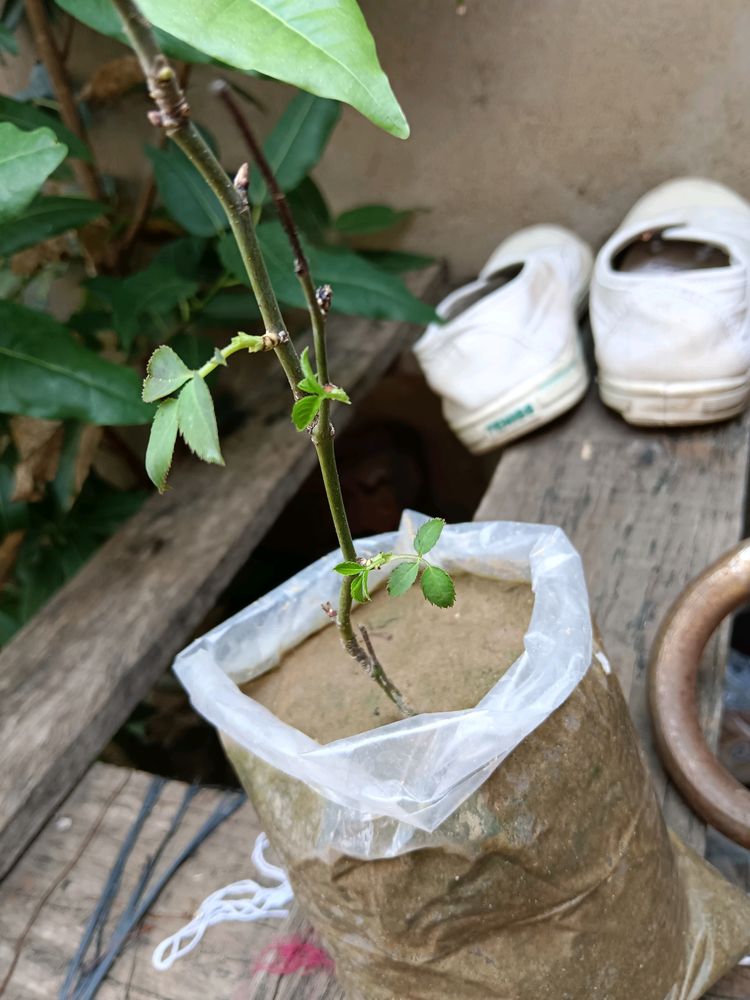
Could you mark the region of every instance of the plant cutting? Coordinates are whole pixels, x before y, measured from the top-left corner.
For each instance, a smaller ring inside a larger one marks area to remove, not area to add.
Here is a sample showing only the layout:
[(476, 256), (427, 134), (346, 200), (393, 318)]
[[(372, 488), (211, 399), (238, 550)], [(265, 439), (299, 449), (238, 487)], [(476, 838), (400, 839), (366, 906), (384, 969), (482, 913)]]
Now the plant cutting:
[[(29, 34), (38, 60), (15, 94), (0, 95), (0, 364), (8, 376), (0, 393), (0, 644), (7, 642), (143, 500), (149, 483), (142, 464), (142, 434), (117, 427), (151, 422), (155, 405), (142, 403), (134, 389), (156, 344), (167, 344), (190, 369), (200, 369), (232, 330), (254, 321), (258, 309), (245, 290), (249, 280), (221, 207), (186, 157), (157, 130), (143, 149), (143, 179), (132, 195), (122, 178), (105, 174), (89, 139), (108, 120), (124, 118), (143, 101), (143, 77), (132, 53), (97, 62), (87, 80), (79, 81), (70, 60), (85, 22), (124, 41), (116, 12), (107, 4), (29, 2), (0, 4), (0, 48), (16, 53)], [(237, 98), (256, 115), (265, 153), (294, 211), (308, 260), (321, 281), (332, 281), (337, 289), (334, 313), (424, 322), (433, 311), (409, 292), (400, 275), (430, 264), (429, 257), (367, 248), (372, 232), (382, 235), (414, 213), (384, 205), (362, 205), (336, 215), (311, 175), (342, 118), (340, 101), (295, 90), (270, 128), (257, 80), (232, 83)], [(252, 172), (250, 192), (258, 240), (270, 263), (272, 280), (292, 330), (303, 321), (304, 298), (271, 196), (258, 171)], [(161, 36), (183, 81), (211, 58), (182, 42)], [(223, 381), (219, 386), (221, 418), (229, 424), (242, 402)], [(218, 141), (199, 121), (197, 126), (219, 157)], [(8, 72), (11, 80), (22, 71), (17, 65)]]
[[(281, 314), (254, 227), (250, 167), (243, 164), (232, 181), (194, 125), (176, 75), (132, 0), (113, 0), (156, 102), (151, 118), (188, 156), (224, 208), (261, 315), (263, 331), (239, 334), (204, 366), (192, 370), (164, 345), (151, 357), (143, 398), (159, 402), (146, 458), (150, 477), (164, 490), (178, 433), (202, 460), (223, 463), (207, 375), (237, 353), (275, 351), (293, 396), (292, 421), (315, 447), (340, 548), (190, 646), (177, 658), (176, 669), (198, 710), (219, 728), (303, 907), (335, 959), (337, 975), (351, 1000), (607, 997), (611, 1000), (696, 998), (748, 948), (748, 902), (666, 832), (618, 685), (592, 626), (580, 559), (559, 528), (505, 523), (454, 525), (405, 513), (399, 531), (353, 543), (336, 471), (332, 411), (351, 401), (328, 368), (324, 324), (335, 288), (316, 285), (289, 209), (262, 151), (224, 85), (217, 92), (245, 134), (254, 165), (277, 206), (311, 320), (313, 348), (298, 355)], [(397, 135), (407, 131), (354, 2), (226, 5), (148, 0), (142, 5), (159, 27), (225, 61), (337, 94)], [(696, 949), (711, 957), (696, 964)]]

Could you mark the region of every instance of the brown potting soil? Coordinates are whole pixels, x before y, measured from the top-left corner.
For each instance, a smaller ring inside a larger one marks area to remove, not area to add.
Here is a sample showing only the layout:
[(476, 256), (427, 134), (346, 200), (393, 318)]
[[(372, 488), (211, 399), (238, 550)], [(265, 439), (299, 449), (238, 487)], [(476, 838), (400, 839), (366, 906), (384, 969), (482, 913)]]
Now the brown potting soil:
[[(696, 1000), (750, 948), (750, 905), (745, 896), (666, 831), (618, 682), (595, 662), (570, 698), (523, 742), (435, 834), (434, 845), (386, 860), (366, 861), (340, 856), (322, 860), (315, 847), (325, 823), (326, 803), (316, 793), (227, 741), (228, 751), (289, 874), (297, 898), (336, 960), (337, 977), (352, 1000)], [(390, 676), (421, 712), (473, 706), (520, 654), (534, 599), (527, 584), (466, 576), (458, 578), (456, 608), (442, 612), (428, 606), (416, 590), (397, 600), (378, 593), (371, 605), (358, 609), (354, 619), (368, 624), (378, 652)], [(340, 649), (335, 629), (327, 628), (299, 645), (275, 670), (244, 688), (280, 717), (323, 743), (395, 720), (390, 702)]]
[[(499, 581), (464, 574), (457, 579), (457, 601), (451, 609), (437, 609), (426, 602), (417, 585), (400, 598), (390, 598), (384, 589), (374, 593), (372, 602), (354, 611), (353, 623), (366, 625), (384, 670), (418, 712), (446, 711), (470, 708), (480, 700), (521, 653), (533, 606), (533, 594), (528, 583)], [(309, 638), (284, 659), (280, 667), (243, 686), (244, 691), (273, 711), (279, 718), (324, 743), (396, 721), (402, 716), (383, 692), (343, 650), (333, 624)]]

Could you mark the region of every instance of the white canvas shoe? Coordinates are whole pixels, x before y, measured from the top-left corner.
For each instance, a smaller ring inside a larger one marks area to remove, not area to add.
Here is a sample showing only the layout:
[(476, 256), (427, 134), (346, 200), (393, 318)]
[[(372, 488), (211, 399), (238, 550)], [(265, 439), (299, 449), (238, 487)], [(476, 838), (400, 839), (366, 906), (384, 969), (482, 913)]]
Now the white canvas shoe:
[(598, 379), (602, 400), (635, 425), (681, 425), (706, 423), (728, 418), (742, 411), (750, 399), (750, 321), (748, 308), (750, 252), (750, 204), (721, 184), (704, 179), (685, 178), (667, 182), (641, 198), (597, 256), (590, 296), (590, 314), (599, 371)]
[(554, 226), (534, 226), (514, 234), (496, 248), (476, 281), (453, 292), (436, 309), (443, 322), (431, 324), (413, 348), (431, 388), (442, 397), (445, 419), (466, 447), (474, 453), (484, 452), (525, 434), (571, 408), (584, 394), (589, 380), (577, 328), (577, 312), (585, 303), (592, 262), (591, 250), (576, 236), (563, 228)]

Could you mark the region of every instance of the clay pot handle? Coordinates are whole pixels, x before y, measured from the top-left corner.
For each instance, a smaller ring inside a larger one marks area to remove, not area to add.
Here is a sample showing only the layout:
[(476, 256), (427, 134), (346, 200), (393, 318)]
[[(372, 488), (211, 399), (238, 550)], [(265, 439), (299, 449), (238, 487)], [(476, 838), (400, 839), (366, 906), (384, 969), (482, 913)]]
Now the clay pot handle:
[(674, 604), (661, 627), (652, 652), (649, 681), (649, 698), (657, 746), (666, 770), (689, 804), (700, 817), (737, 843), (750, 848), (750, 793), (718, 760), (707, 745), (698, 717), (697, 676), (702, 654), (711, 635), (726, 616), (750, 600), (750, 540), (745, 540), (710, 566), (685, 589)]

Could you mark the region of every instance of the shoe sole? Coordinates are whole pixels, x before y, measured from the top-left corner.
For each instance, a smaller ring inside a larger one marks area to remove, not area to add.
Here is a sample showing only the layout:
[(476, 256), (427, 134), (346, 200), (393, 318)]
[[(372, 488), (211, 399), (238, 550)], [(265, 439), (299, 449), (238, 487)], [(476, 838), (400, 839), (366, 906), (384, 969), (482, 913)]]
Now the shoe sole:
[(589, 383), (589, 375), (579, 342), (576, 341), (555, 364), (475, 414), (468, 420), (452, 426), (453, 431), (472, 453), (480, 454), (506, 444), (548, 423), (576, 405), (584, 395)]
[(731, 418), (743, 412), (750, 401), (750, 380), (747, 375), (715, 380), (702, 380), (691, 382), (665, 382), (613, 379), (599, 374), (599, 392), (604, 403), (621, 414), (628, 423), (641, 426), (680, 426), (712, 423)]

